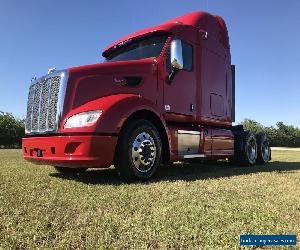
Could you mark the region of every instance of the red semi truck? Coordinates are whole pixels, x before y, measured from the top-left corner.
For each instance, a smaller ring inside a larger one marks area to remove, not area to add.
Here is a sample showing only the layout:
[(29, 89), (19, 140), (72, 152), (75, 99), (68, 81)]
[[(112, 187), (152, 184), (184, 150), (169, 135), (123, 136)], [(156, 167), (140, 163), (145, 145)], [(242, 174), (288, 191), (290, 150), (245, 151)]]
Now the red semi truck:
[(244, 130), (242, 126), (232, 126), (235, 119), (235, 68), (231, 63), (230, 45), (226, 25), (222, 17), (203, 12), (194, 12), (176, 18), (162, 24), (133, 33), (112, 44), (103, 51), (104, 62), (91, 65), (80, 66), (58, 71), (52, 70), (42, 77), (33, 79), (29, 88), (26, 124), (26, 136), (23, 140), (23, 154), (25, 159), (35, 163), (52, 165), (61, 172), (77, 172), (92, 168), (103, 168), (114, 165), (123, 178), (144, 180), (153, 176), (160, 165), (187, 159), (227, 159), (243, 165), (265, 164), (271, 159), (271, 153), (268, 140), (264, 134), (255, 134)]

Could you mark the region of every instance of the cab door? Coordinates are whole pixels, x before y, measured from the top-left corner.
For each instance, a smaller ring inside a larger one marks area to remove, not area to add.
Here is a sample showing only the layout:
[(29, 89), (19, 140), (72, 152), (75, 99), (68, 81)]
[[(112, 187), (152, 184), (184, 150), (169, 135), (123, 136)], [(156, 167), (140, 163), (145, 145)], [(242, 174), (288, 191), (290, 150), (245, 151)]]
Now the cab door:
[[(177, 71), (174, 75), (173, 79), (170, 80), (166, 79), (164, 86), (164, 116), (167, 121), (182, 122), (193, 121), (196, 113), (196, 84), (195, 69), (196, 71), (195, 62), (195, 49), (192, 43), (180, 39), (181, 43), (182, 50), (183, 68)], [(166, 60), (166, 67), (167, 75), (171, 76), (172, 70), (170, 55), (170, 48)]]

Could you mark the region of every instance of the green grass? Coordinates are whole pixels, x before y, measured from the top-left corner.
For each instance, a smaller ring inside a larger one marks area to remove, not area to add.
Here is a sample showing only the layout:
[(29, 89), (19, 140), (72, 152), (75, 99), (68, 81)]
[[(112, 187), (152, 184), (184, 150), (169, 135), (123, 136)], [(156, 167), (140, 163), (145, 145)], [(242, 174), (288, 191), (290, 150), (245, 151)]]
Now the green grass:
[(273, 161), (266, 166), (244, 167), (234, 167), (221, 162), (216, 164), (186, 165), (180, 164), (161, 170), (156, 178), (146, 183), (123, 183), (117, 177), (114, 169), (92, 170), (80, 175), (65, 177), (48, 166), (37, 166), (24, 161), (20, 150), (0, 150), (0, 249), (112, 249), (230, 249), (239, 248), (239, 234), (297, 234), (300, 241), (300, 152), (280, 151), (273, 152)]

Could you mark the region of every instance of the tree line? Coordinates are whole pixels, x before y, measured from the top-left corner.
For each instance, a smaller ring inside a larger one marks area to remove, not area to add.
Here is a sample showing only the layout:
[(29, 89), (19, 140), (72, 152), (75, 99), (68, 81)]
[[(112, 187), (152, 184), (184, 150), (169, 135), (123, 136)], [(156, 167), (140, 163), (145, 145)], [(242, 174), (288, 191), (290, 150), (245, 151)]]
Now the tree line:
[[(287, 125), (282, 122), (277, 122), (275, 127), (273, 126), (267, 127), (254, 120), (250, 119), (244, 119), (241, 123), (247, 131), (249, 130), (255, 133), (263, 132), (266, 133), (270, 141), (270, 146), (289, 147), (300, 147), (300, 128), (291, 125)], [(13, 116), (12, 114), (0, 111), (0, 148), (20, 148), (22, 139), (25, 135), (25, 122), (23, 119), (19, 119)]]
[(243, 125), (245, 129), (255, 133), (264, 132), (267, 136), (269, 138), (270, 144), (271, 146), (280, 147), (300, 147), (300, 128), (291, 125), (287, 125), (282, 122), (277, 122), (275, 127), (273, 126), (267, 127), (254, 120), (250, 119), (245, 119), (241, 124)]
[(25, 135), (25, 121), (21, 119), (15, 118), (12, 114), (0, 111), (0, 148), (20, 148), (21, 146), (21, 141), (22, 139)]

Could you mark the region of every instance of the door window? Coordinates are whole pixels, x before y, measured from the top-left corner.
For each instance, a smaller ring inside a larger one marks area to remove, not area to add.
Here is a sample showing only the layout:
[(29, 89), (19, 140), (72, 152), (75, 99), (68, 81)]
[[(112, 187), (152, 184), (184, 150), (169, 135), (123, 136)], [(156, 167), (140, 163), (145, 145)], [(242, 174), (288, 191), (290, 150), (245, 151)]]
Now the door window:
[(193, 49), (192, 45), (186, 42), (182, 41), (182, 45), (183, 63), (183, 70), (190, 71), (194, 70), (193, 69)]

